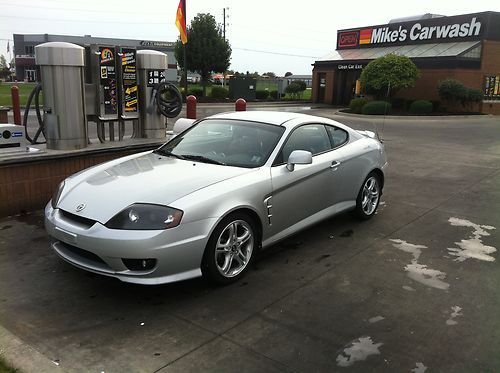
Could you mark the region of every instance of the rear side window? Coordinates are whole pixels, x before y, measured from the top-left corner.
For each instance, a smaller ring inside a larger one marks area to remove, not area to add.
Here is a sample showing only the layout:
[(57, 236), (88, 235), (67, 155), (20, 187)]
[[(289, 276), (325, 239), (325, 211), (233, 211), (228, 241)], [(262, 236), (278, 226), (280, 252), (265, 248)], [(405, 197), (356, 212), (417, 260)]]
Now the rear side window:
[(287, 140), (282, 150), (282, 160), (286, 161), (293, 150), (304, 150), (309, 151), (314, 155), (330, 150), (330, 141), (323, 125), (304, 125), (294, 130), (293, 132)]
[(348, 134), (345, 130), (335, 127), (327, 125), (326, 127), (328, 135), (330, 139), (332, 149), (340, 146), (347, 142), (348, 138)]

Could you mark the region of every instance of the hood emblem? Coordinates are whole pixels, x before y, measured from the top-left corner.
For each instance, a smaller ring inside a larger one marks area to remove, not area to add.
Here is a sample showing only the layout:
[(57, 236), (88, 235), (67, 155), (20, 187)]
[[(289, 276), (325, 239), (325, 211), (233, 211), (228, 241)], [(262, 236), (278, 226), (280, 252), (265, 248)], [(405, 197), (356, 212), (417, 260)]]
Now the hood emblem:
[(79, 212), (83, 210), (86, 206), (84, 203), (79, 204), (76, 208), (76, 212)]

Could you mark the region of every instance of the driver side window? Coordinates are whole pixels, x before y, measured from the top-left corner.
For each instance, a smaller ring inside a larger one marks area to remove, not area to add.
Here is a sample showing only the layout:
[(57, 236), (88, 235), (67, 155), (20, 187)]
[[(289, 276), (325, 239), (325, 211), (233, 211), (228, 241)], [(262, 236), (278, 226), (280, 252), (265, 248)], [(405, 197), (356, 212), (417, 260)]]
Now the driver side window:
[(280, 155), (278, 159), (280, 163), (285, 163), (293, 150), (305, 150), (311, 152), (313, 156), (331, 149), (329, 137), (324, 126), (325, 125), (313, 124), (302, 126), (294, 130), (283, 147)]

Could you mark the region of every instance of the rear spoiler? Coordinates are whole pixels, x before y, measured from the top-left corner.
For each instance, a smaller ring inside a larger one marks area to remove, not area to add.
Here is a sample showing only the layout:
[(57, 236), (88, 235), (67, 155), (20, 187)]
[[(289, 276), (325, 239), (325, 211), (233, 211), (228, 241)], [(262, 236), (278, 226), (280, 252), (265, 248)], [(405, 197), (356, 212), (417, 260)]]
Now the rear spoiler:
[(366, 130), (357, 130), (357, 132), (366, 137), (373, 138), (373, 139), (377, 138), (377, 136), (375, 132)]
[(372, 132), (374, 131), (364, 130), (357, 130), (358, 133), (364, 136), (369, 138), (376, 139), (380, 142), (382, 142), (382, 141), (379, 136), (378, 133)]

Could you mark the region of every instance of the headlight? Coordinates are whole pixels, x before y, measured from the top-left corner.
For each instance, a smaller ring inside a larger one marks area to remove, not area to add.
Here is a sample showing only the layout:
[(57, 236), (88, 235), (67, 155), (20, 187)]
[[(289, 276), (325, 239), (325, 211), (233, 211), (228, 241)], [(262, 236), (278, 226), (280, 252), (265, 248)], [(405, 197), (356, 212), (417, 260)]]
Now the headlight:
[(162, 230), (179, 226), (183, 213), (182, 211), (167, 206), (148, 204), (133, 204), (123, 210), (108, 221), (105, 225), (108, 228), (112, 229), (135, 230)]
[(51, 205), (54, 210), (57, 206), (57, 204), (62, 193), (65, 183), (64, 179), (59, 185), (52, 197), (51, 201)]

